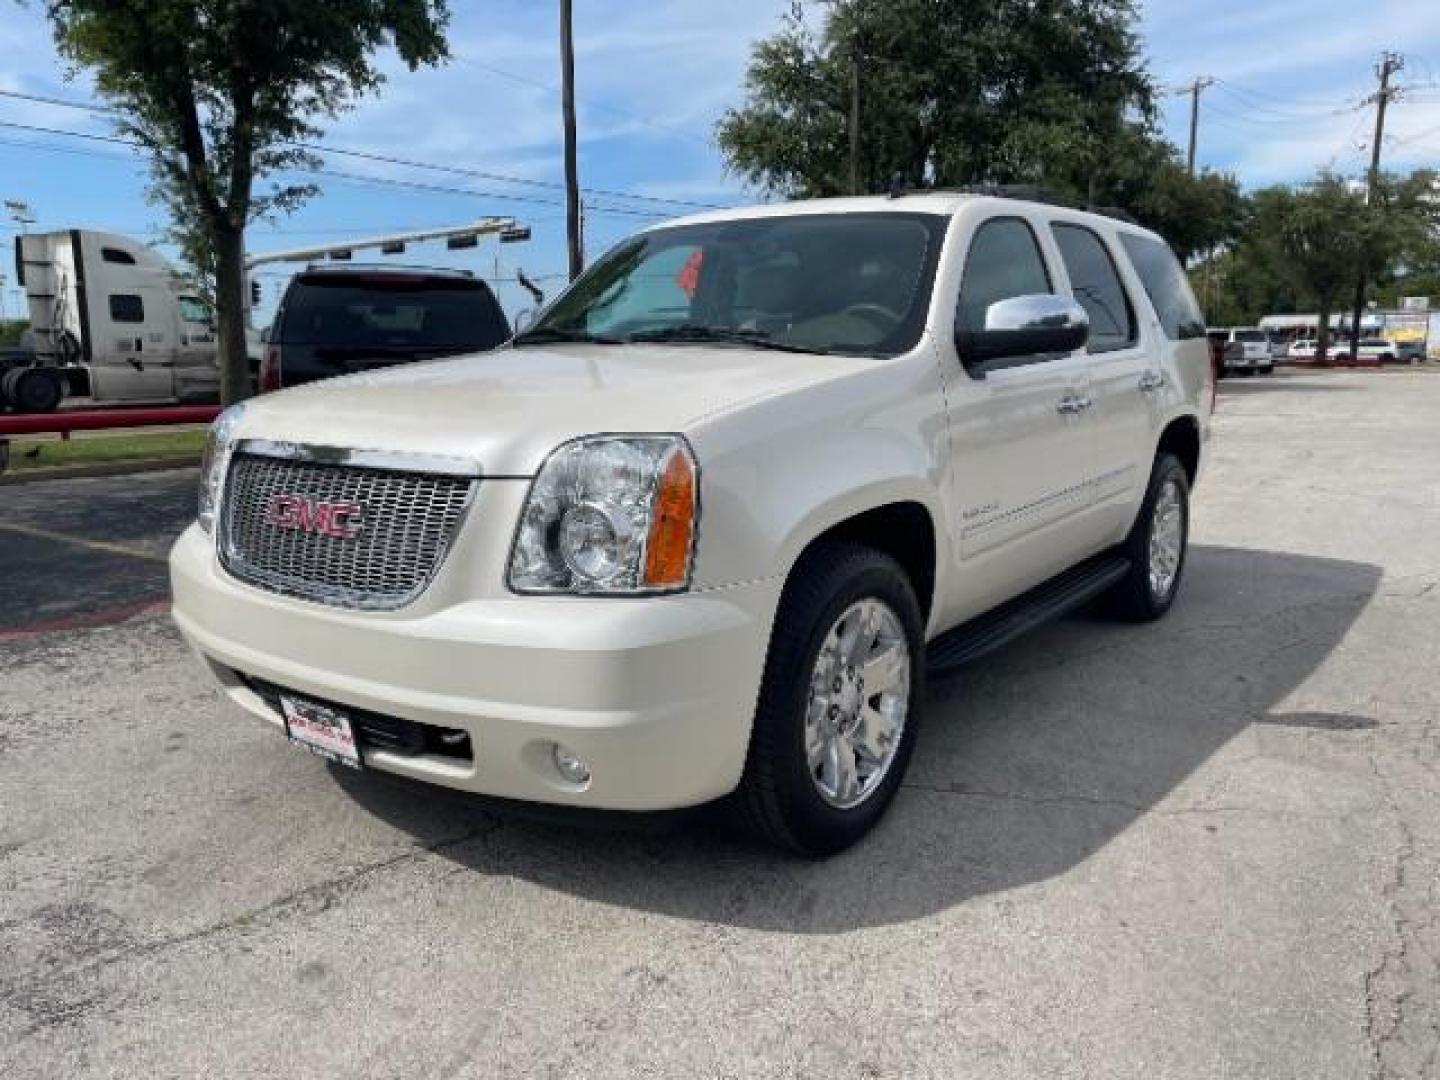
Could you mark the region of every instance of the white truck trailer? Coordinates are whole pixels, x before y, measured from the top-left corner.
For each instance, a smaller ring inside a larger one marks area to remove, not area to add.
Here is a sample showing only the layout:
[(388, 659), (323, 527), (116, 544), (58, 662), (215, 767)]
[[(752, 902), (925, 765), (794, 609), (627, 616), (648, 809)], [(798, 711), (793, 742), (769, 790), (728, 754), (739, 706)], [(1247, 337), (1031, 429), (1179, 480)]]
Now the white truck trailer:
[(16, 238), (16, 278), (26, 294), (30, 327), (24, 347), (0, 352), (0, 404), (26, 413), (54, 410), (65, 397), (86, 397), (98, 404), (208, 402), (216, 400), (220, 385), (213, 311), (164, 258), (146, 244), (120, 235), (92, 230), (74, 229), (23, 235)]

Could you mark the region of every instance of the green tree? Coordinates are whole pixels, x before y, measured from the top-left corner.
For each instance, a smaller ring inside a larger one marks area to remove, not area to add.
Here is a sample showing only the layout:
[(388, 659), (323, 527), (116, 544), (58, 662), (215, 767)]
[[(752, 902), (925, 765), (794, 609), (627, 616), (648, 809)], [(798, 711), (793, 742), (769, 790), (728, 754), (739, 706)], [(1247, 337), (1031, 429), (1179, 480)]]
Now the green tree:
[[(1363, 246), (1362, 267), (1371, 297), (1381, 300), (1398, 279), (1414, 277), (1416, 285), (1425, 284), (1425, 269), (1440, 266), (1440, 174), (1433, 170), (1418, 170), (1406, 176), (1384, 175), (1378, 178), (1361, 225)], [(1420, 290), (1417, 294), (1428, 295), (1428, 290)]]
[(1426, 295), (1430, 269), (1440, 267), (1440, 206), (1435, 197), (1435, 173), (1419, 172), (1403, 177), (1381, 176), (1373, 199), (1367, 199), (1363, 187), (1337, 175), (1323, 172), (1312, 183), (1298, 187), (1280, 186), (1260, 190), (1250, 197), (1239, 240), (1192, 266), (1192, 279), (1213, 325), (1250, 324), (1269, 313), (1318, 310), (1323, 350), (1328, 353), (1331, 317), (1351, 295), (1357, 271), (1363, 267), (1378, 280), (1375, 298), (1393, 304), (1405, 291), (1404, 281), (1416, 285), (1415, 294)]
[(880, 192), (896, 179), (907, 185), (1034, 184), (1089, 203), (1122, 207), (1172, 238), (1184, 254), (1211, 249), (1236, 235), (1241, 197), (1233, 177), (1210, 173), (1191, 178), (1174, 149), (1155, 134), (1154, 88), (1141, 60), (1132, 0), (884, 0), (838, 0), (817, 30), (798, 3), (778, 34), (756, 45), (747, 73), (747, 101), (721, 118), (716, 135), (731, 168), (756, 187), (781, 196), (808, 197), (842, 194), (848, 189), (850, 93), (858, 64), (861, 95), (860, 179), (863, 190)]
[(0, 347), (11, 347), (18, 346), (22, 335), (29, 325), (26, 319), (7, 319), (0, 321)]
[(244, 317), (243, 237), (246, 226), (258, 217), (287, 211), (315, 192), (313, 185), (288, 183), (277, 178), (286, 171), (315, 166), (316, 158), (301, 145), (319, 138), (321, 121), (333, 118), (384, 81), (373, 59), (378, 50), (392, 45), (410, 69), (446, 60), (447, 0), (47, 0), (47, 10), (58, 48), (71, 62), (94, 71), (97, 88), (120, 112), (120, 129), (147, 149), (152, 167), (152, 196), (170, 210), (176, 236), (201, 273), (213, 267), (224, 402), (233, 402), (248, 394)]

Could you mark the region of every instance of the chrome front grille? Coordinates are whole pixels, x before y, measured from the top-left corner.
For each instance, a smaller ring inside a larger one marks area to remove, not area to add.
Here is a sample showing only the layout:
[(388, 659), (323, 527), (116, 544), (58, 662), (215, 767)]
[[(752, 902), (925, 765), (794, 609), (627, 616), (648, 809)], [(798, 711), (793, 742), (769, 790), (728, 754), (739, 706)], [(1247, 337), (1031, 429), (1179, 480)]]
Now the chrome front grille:
[(237, 445), (226, 480), (218, 550), (224, 567), (235, 578), (270, 591), (340, 607), (381, 610), (399, 608), (419, 597), (438, 571), (474, 493), (479, 472), (467, 463), (445, 458), (415, 458), (250, 441)]

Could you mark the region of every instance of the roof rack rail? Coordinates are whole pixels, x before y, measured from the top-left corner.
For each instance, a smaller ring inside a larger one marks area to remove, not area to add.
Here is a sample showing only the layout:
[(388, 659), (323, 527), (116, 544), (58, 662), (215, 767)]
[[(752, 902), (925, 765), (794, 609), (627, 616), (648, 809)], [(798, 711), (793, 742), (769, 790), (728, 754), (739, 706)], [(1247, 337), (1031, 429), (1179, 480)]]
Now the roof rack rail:
[(1042, 186), (1030, 184), (977, 184), (937, 187), (928, 186), (918, 187), (908, 186), (897, 180), (889, 189), (888, 196), (893, 199), (901, 198), (908, 194), (947, 193), (984, 196), (1028, 201), (1094, 213), (1132, 224), (1140, 224), (1134, 216), (1123, 208), (1094, 205)]
[(424, 274), (440, 277), (475, 277), (474, 270), (413, 264), (378, 262), (371, 263), (344, 261), (310, 261), (305, 268), (305, 272), (331, 272), (340, 273), (390, 271), (403, 273)]

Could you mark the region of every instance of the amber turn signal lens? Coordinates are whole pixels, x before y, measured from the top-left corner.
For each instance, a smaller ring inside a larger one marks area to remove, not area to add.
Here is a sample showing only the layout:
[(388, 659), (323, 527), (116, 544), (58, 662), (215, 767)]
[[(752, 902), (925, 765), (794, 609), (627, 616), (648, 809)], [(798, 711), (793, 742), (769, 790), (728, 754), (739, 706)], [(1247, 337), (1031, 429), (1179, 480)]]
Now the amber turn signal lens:
[(696, 517), (696, 478), (694, 465), (686, 451), (678, 445), (669, 455), (659, 476), (646, 548), (644, 585), (651, 588), (675, 588), (684, 586), (688, 583)]

